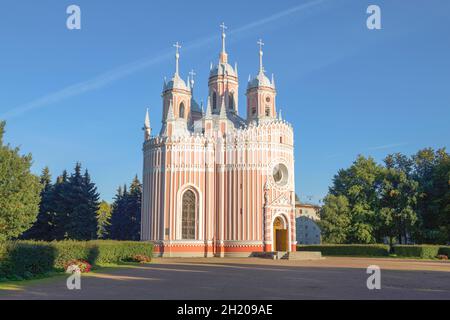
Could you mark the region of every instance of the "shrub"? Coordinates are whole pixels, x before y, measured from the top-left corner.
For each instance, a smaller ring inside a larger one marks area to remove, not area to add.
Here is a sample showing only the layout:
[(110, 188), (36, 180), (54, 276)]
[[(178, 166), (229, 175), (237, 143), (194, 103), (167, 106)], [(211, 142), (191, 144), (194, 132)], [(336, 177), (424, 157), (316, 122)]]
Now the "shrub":
[(450, 257), (450, 246), (441, 246), (438, 253), (441, 255), (447, 255), (445, 256)]
[(436, 245), (395, 245), (393, 248), (394, 253), (398, 256), (405, 257), (409, 257), (427, 259), (431, 259), (436, 258), (440, 250), (440, 246)]
[(371, 244), (367, 245), (359, 244), (354, 244), (349, 245), (339, 244), (334, 245), (332, 244), (326, 244), (322, 245), (297, 245), (297, 251), (319, 251), (325, 256), (389, 256), (389, 246), (382, 244)]
[(97, 241), (73, 241), (69, 240), (58, 242), (22, 241), (12, 241), (0, 243), (0, 279), (17, 279), (33, 277), (54, 271), (65, 271), (67, 262), (78, 260), (85, 261), (92, 265), (115, 263), (129, 261), (137, 255), (152, 256), (153, 248), (151, 244), (143, 242), (99, 240)]

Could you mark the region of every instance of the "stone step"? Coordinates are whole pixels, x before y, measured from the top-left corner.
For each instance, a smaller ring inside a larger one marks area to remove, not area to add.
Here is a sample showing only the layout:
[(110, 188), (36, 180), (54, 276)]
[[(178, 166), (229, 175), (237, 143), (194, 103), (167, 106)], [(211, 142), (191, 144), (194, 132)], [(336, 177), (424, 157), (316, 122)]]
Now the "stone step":
[(322, 259), (322, 257), (321, 252), (309, 251), (297, 251), (295, 252), (288, 252), (284, 254), (281, 258), (281, 259), (292, 260), (318, 260)]

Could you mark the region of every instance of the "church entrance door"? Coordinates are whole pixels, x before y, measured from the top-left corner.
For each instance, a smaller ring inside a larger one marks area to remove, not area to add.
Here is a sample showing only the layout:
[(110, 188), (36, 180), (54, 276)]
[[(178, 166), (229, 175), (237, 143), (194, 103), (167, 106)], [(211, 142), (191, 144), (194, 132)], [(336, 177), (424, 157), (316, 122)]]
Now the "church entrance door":
[(283, 252), (288, 251), (288, 231), (284, 225), (283, 220), (279, 217), (277, 217), (274, 222), (273, 229), (273, 247), (274, 251), (281, 251)]

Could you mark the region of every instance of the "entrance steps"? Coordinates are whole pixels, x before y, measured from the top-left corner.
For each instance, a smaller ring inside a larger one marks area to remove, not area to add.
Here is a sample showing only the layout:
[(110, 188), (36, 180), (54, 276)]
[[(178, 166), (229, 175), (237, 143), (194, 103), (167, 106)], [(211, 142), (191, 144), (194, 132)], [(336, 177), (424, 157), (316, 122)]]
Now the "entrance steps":
[(286, 252), (276, 251), (278, 252), (255, 252), (250, 256), (256, 257), (265, 258), (273, 260), (282, 260), (280, 259), (287, 260), (317, 260), (322, 259), (322, 257), (321, 252), (306, 251)]

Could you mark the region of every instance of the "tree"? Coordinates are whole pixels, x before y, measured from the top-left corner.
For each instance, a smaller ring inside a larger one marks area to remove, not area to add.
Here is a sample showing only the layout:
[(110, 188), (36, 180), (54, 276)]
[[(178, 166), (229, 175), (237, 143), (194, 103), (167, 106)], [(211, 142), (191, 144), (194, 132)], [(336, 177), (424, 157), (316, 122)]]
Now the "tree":
[(99, 195), (95, 186), (91, 181), (90, 176), (87, 170), (85, 172), (83, 176), (81, 173), (81, 164), (77, 162), (74, 172), (70, 177), (68, 181), (67, 195), (66, 200), (68, 205), (67, 212), (67, 224), (65, 225), (66, 237), (70, 239), (81, 240), (88, 240), (95, 239), (97, 234), (97, 213), (99, 206)]
[(449, 205), (449, 194), (450, 185), (449, 181), (450, 172), (449, 165), (450, 157), (444, 148), (434, 151), (431, 147), (420, 151), (412, 157), (413, 161), (413, 178), (419, 183), (419, 194), (416, 208), (419, 218), (419, 222), (415, 234), (417, 241), (423, 243), (445, 243), (450, 242), (450, 238), (448, 233)]
[(380, 237), (388, 237), (391, 245), (395, 237), (401, 243), (411, 235), (411, 231), (417, 220), (417, 216), (414, 210), (417, 202), (417, 195), (418, 183), (411, 178), (411, 162), (405, 155), (398, 154), (390, 155), (384, 160), (385, 166), (382, 172), (383, 177), (380, 189), (380, 199), (379, 212), (377, 216), (379, 232)]
[(36, 220), (39, 209), (40, 195), (42, 187), (37, 176), (31, 174), (30, 170), (32, 163), (32, 158), (31, 154), (23, 156), (19, 154), (20, 150), (3, 144), (3, 139), (5, 122), (0, 122), (0, 241), (2, 241), (20, 236), (25, 231), (29, 229)]
[(339, 244), (347, 242), (347, 238), (349, 231), (351, 222), (349, 204), (347, 199), (344, 195), (337, 196), (330, 194), (325, 197), (323, 206), (320, 211), (320, 215), (321, 219), (318, 223), (321, 230), (323, 241), (326, 243), (334, 243)]
[(23, 234), (21, 238), (25, 239), (29, 239), (49, 241), (53, 239), (53, 231), (54, 215), (52, 211), (53, 190), (54, 188), (51, 181), (51, 176), (49, 168), (45, 167), (42, 171), (40, 178), (40, 184), (42, 185), (41, 198), (37, 220), (32, 227)]
[(127, 194), (127, 188), (125, 184), (122, 190), (121, 185), (117, 190), (117, 192), (114, 198), (114, 201), (111, 207), (112, 208), (111, 217), (111, 222), (108, 232), (109, 238), (117, 240), (125, 238), (124, 237), (122, 226), (126, 224), (125, 221), (126, 202)]
[(377, 241), (375, 225), (378, 201), (378, 192), (381, 182), (381, 177), (382, 167), (375, 162), (373, 158), (367, 158), (359, 156), (350, 168), (340, 170), (333, 180), (333, 184), (330, 189), (329, 193), (337, 197), (344, 196), (348, 201), (350, 225), (346, 237), (346, 241), (350, 243), (373, 243)]
[(63, 175), (58, 176), (53, 188), (52, 193), (51, 202), (49, 211), (53, 213), (53, 223), (51, 235), (51, 238), (55, 240), (63, 240), (67, 238), (66, 227), (69, 220), (69, 205), (68, 188), (69, 190), (68, 174), (65, 169), (62, 174)]
[(142, 195), (142, 186), (137, 176), (135, 176), (128, 192), (126, 184), (123, 188), (119, 187), (112, 206), (112, 213), (110, 231), (109, 235), (112, 239), (121, 240), (139, 240), (140, 238), (141, 203)]
[(108, 202), (102, 200), (99, 206), (99, 210), (97, 212), (97, 236), (99, 239), (103, 239), (107, 237), (108, 233), (108, 229), (111, 223), (110, 224), (111, 214), (111, 207)]
[(136, 241), (140, 240), (141, 218), (141, 212), (142, 190), (142, 186), (136, 174), (130, 186), (130, 189), (128, 203), (128, 222), (129, 224), (128, 233), (129, 231), (127, 239)]

